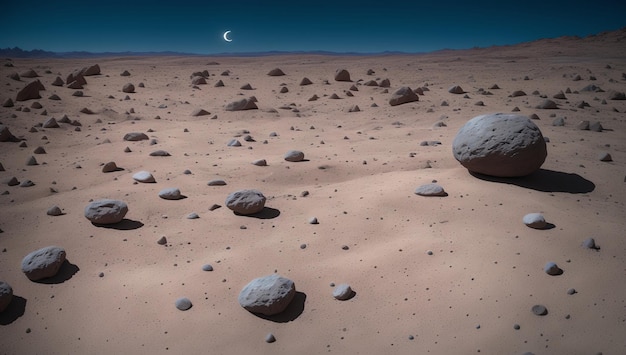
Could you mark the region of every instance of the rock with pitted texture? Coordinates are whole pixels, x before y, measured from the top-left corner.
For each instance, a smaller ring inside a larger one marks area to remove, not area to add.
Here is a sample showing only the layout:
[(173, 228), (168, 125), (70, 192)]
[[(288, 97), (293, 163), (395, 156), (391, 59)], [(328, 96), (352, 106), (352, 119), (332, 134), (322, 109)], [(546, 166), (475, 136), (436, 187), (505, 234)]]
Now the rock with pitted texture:
[(128, 211), (128, 207), (126, 203), (122, 201), (109, 199), (102, 199), (90, 203), (85, 207), (84, 216), (94, 224), (100, 224), (104, 225), (113, 224), (121, 222)]
[(30, 253), (23, 258), (21, 268), (23, 273), (32, 281), (36, 281), (55, 276), (58, 272), (61, 266), (66, 259), (66, 253), (64, 249), (56, 246), (49, 246)]
[(229, 194), (225, 201), (227, 207), (236, 213), (243, 215), (249, 215), (257, 213), (263, 210), (267, 198), (259, 191), (254, 189), (246, 189), (244, 190), (239, 190)]
[(248, 283), (241, 291), (238, 297), (239, 304), (245, 309), (251, 312), (270, 316), (283, 312), (289, 305), (295, 296), (296, 292), (295, 285), (292, 280), (282, 277), (276, 274), (266, 276), (257, 278)]
[(472, 172), (499, 177), (519, 177), (528, 175), (539, 169), (546, 159), (547, 153), (545, 141), (540, 130), (528, 117), (515, 114), (505, 114), (499, 113), (478, 116), (471, 119), (461, 128), (454, 139), (452, 148), (454, 156), (462, 165)]

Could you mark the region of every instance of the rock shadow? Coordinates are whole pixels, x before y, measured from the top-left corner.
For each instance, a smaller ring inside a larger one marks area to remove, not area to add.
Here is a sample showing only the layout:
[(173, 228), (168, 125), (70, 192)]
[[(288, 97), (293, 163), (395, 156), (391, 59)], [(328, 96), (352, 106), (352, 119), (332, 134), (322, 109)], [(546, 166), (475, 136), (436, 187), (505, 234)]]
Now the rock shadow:
[(471, 175), (479, 179), (492, 182), (496, 182), (510, 184), (525, 188), (543, 192), (563, 192), (575, 194), (586, 193), (594, 191), (596, 185), (592, 181), (588, 180), (577, 174), (573, 173), (568, 173), (544, 169), (539, 170), (527, 176), (511, 178), (495, 177), (473, 172), (470, 172)]
[(24, 315), (27, 301), (25, 298), (19, 296), (13, 295), (13, 297), (7, 308), (2, 312), (0, 314), (0, 325), (8, 325), (12, 323), (22, 316)]
[(306, 294), (302, 292), (297, 291), (293, 299), (288, 306), (284, 311), (278, 314), (274, 315), (267, 315), (256, 313), (252, 313), (261, 318), (272, 321), (278, 323), (285, 323), (293, 321), (299, 317), (304, 311), (306, 298)]
[(56, 275), (51, 277), (35, 281), (33, 282), (44, 284), (59, 284), (69, 280), (80, 270), (78, 266), (74, 264), (72, 264), (67, 260), (65, 260)]
[(143, 227), (144, 225), (142, 222), (128, 219), (124, 218), (123, 220), (117, 223), (111, 224), (102, 224), (92, 223), (93, 226), (104, 228), (120, 230), (134, 230)]
[(260, 219), (271, 219), (276, 218), (282, 213), (277, 209), (276, 209), (268, 207), (264, 207), (260, 212), (253, 214), (247, 215), (243, 215), (235, 212), (236, 215), (241, 216), (250, 217)]

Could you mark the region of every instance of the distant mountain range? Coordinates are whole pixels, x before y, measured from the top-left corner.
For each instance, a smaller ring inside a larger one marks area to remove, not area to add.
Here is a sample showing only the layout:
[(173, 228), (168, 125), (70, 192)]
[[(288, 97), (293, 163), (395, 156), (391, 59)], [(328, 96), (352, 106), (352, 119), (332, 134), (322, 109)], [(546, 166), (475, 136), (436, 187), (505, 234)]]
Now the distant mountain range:
[(347, 52), (343, 53), (327, 51), (277, 51), (255, 52), (235, 52), (212, 54), (204, 54), (177, 52), (170, 51), (154, 52), (91, 52), (83, 51), (61, 52), (52, 52), (39, 49), (30, 50), (24, 50), (18, 47), (12, 48), (0, 48), (0, 57), (15, 58), (84, 58), (107, 57), (151, 56), (199, 56), (222, 57), (255, 57), (285, 55), (300, 55), (304, 54), (311, 55), (348, 56), (388, 55), (401, 54), (409, 54), (404, 52), (398, 52), (388, 51), (377, 53), (369, 53)]

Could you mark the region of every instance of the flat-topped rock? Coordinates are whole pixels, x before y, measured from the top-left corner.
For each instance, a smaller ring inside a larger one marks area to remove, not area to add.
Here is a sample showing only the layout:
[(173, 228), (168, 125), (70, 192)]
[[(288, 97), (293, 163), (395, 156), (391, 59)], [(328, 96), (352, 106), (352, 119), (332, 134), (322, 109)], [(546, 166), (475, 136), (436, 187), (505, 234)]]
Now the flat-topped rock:
[(103, 199), (101, 200), (93, 201), (86, 206), (84, 212), (85, 217), (93, 223), (105, 225), (118, 223), (118, 222), (122, 221), (128, 211), (128, 207), (126, 203), (122, 201), (109, 199)]

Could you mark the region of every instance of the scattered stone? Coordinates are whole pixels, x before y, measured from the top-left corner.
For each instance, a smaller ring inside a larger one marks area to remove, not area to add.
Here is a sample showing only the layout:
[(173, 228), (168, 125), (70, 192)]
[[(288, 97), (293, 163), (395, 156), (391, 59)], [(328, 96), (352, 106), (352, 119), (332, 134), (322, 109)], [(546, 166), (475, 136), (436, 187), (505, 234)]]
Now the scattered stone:
[(55, 276), (58, 272), (61, 266), (66, 259), (66, 253), (64, 249), (56, 246), (49, 246), (30, 253), (23, 258), (21, 266), (22, 271), (30, 281), (36, 281)]
[(213, 205), (209, 207), (209, 211), (213, 211), (219, 208), (221, 208), (221, 206), (217, 204), (213, 204)]
[(284, 76), (285, 74), (281, 69), (277, 68), (273, 69), (266, 75), (271, 76)]
[(13, 291), (11, 286), (7, 283), (3, 281), (0, 281), (0, 313), (7, 309), (13, 298)]
[(223, 87), (224, 85), (223, 81), (222, 80), (218, 80), (214, 85), (214, 87)]
[(335, 81), (339, 81), (350, 82), (350, 76), (349, 72), (345, 69), (338, 69), (335, 74), (335, 78), (334, 76)]
[(229, 194), (225, 201), (227, 207), (236, 213), (243, 215), (249, 215), (257, 213), (263, 210), (266, 200), (266, 198), (260, 191), (252, 189), (234, 191), (233, 193)]
[(9, 130), (8, 126), (7, 126), (0, 124), (0, 142), (17, 142), (20, 140), (12, 134)]
[(122, 76), (130, 76), (131, 74), (126, 70), (125, 70), (119, 75)]
[(548, 311), (546, 307), (542, 305), (534, 305), (531, 310), (534, 314), (539, 316), (543, 316), (548, 314)]
[(221, 179), (215, 179), (210, 181), (206, 184), (209, 186), (223, 186), (227, 185), (225, 181)]
[(32, 68), (21, 73), (21, 77), (30, 78), (39, 77), (39, 76)]
[(596, 245), (595, 240), (595, 239), (591, 237), (586, 239), (585, 239), (582, 244), (583, 247), (587, 249), (592, 249), (598, 251), (600, 248)]
[(567, 290), (567, 294), (569, 295), (573, 295), (577, 293), (577, 292), (574, 288), (570, 288)]
[(465, 92), (460, 86), (456, 85), (451, 87), (448, 90), (449, 93), (456, 94), (464, 94)]
[(402, 87), (395, 91), (389, 101), (390, 106), (395, 106), (411, 102), (419, 101), (418, 95), (412, 90), (408, 87)]
[(188, 298), (184, 297), (180, 298), (179, 298), (175, 301), (175, 305), (178, 310), (185, 311), (191, 308), (192, 307), (192, 303), (191, 302)]
[(554, 101), (547, 99), (537, 106), (538, 109), (558, 109), (557, 105)]
[(315, 224), (313, 225), (319, 224), (319, 222), (317, 218), (315, 217), (311, 217), (310, 219), (309, 217), (308, 223), (311, 224)]
[(44, 122), (42, 126), (44, 128), (59, 128), (60, 126), (54, 117), (51, 117)]
[(252, 164), (258, 166), (267, 166), (267, 161), (264, 159), (259, 159), (254, 161), (253, 160)]
[(155, 183), (156, 181), (154, 177), (150, 172), (146, 171), (140, 171), (132, 175), (132, 177), (135, 181), (145, 183)]
[(128, 211), (128, 207), (126, 203), (122, 201), (109, 199), (103, 199), (101, 200), (93, 201), (86, 206), (84, 212), (85, 217), (93, 223), (105, 225), (118, 223), (124, 219), (124, 217)]
[(158, 241), (157, 239), (157, 244), (160, 245), (165, 245), (167, 244), (167, 240), (165, 236), (162, 236)]
[(557, 276), (563, 274), (563, 270), (557, 266), (557, 264), (553, 262), (548, 262), (544, 267), (544, 272), (552, 276)]
[(530, 214), (526, 214), (523, 218), (523, 223), (527, 226), (531, 228), (538, 229), (542, 229), (546, 228), (547, 224), (547, 223), (544, 217), (541, 213), (528, 213)]
[(268, 343), (274, 343), (276, 340), (275, 336), (271, 333), (268, 333), (265, 338), (265, 342)]
[(16, 101), (24, 101), (32, 99), (40, 99), (41, 97), (39, 91), (46, 90), (42, 83), (38, 80), (34, 80), (28, 84), (18, 92), (16, 97)]
[(2, 107), (7, 107), (5, 108), (13, 107), (14, 105), (14, 103), (11, 98), (8, 98), (3, 102)]
[(611, 90), (610, 92), (609, 90), (608, 99), (611, 100), (626, 100), (626, 93), (622, 92), (619, 92)]
[(210, 115), (210, 112), (207, 111), (203, 109), (195, 109), (191, 114), (191, 116), (196, 117), (201, 116)]
[(135, 88), (133, 84), (129, 83), (128, 83), (123, 86), (122, 91), (125, 93), (133, 93), (135, 92)]
[(295, 296), (296, 292), (295, 285), (292, 280), (282, 277), (276, 274), (256, 278), (246, 285), (241, 291), (238, 297), (239, 304), (245, 309), (251, 312), (266, 315), (274, 315), (283, 312), (288, 306)]
[(598, 155), (598, 159), (603, 162), (609, 162), (613, 161), (612, 158), (612, 156), (607, 152), (602, 152)]
[(107, 163), (103, 165), (102, 170), (103, 173), (108, 173), (118, 171), (123, 169), (118, 168), (118, 167), (115, 162), (107, 162)]
[(563, 126), (565, 125), (565, 121), (564, 118), (560, 117), (558, 117), (553, 120), (552, 125), (555, 126), (560, 127), (558, 126)]
[(428, 183), (430, 184), (425, 184), (420, 186), (416, 188), (415, 193), (416, 194), (422, 196), (439, 196), (444, 197), (449, 195), (444, 191), (443, 187), (435, 183)]
[(240, 111), (245, 110), (258, 109), (258, 108), (254, 101), (250, 98), (243, 98), (243, 99), (231, 102), (225, 106), (225, 110), (228, 111)]
[(526, 96), (526, 94), (525, 92), (520, 90), (515, 90), (517, 91), (512, 92), (510, 96), (509, 94), (509, 97), (515, 97)]
[(206, 264), (202, 266), (202, 270), (205, 271), (209, 272), (214, 270), (213, 266), (209, 264)]
[(21, 182), (19, 186), (22, 187), (31, 187), (35, 185), (31, 180), (26, 179)]
[(153, 156), (170, 156), (172, 155), (168, 152), (164, 150), (157, 150), (152, 152), (148, 155)]
[(181, 191), (177, 188), (166, 188), (162, 190), (158, 194), (160, 198), (168, 200), (178, 200), (182, 198)]
[(302, 86), (304, 86), (313, 84), (311, 80), (305, 77), (300, 81), (299, 85)]
[(500, 177), (516, 177), (529, 175), (540, 168), (547, 156), (546, 144), (539, 128), (527, 117), (515, 114), (504, 114), (500, 113), (477, 116), (467, 122), (458, 132), (453, 142), (453, 152), (456, 159), (471, 172)]
[(591, 123), (590, 123), (588, 128), (589, 128), (590, 131), (597, 132), (601, 132), (603, 131), (603, 127), (600, 122), (596, 122), (598, 121)]
[(294, 162), (299, 162), (304, 160), (304, 153), (300, 151), (296, 150), (290, 150), (284, 155), (284, 159), (285, 161)]
[(339, 284), (341, 285), (337, 285), (333, 291), (333, 297), (338, 300), (347, 300), (351, 299), (354, 295), (355, 294), (350, 285), (346, 284)]
[(132, 133), (128, 133), (122, 138), (126, 141), (135, 141), (148, 140), (149, 138), (145, 133), (139, 132), (130, 132)]
[(47, 215), (52, 216), (59, 216), (63, 215), (63, 213), (61, 209), (58, 206), (54, 205), (47, 210)]
[(231, 139), (227, 144), (227, 146), (232, 147), (241, 147), (242, 145), (240, 141), (236, 139)]

